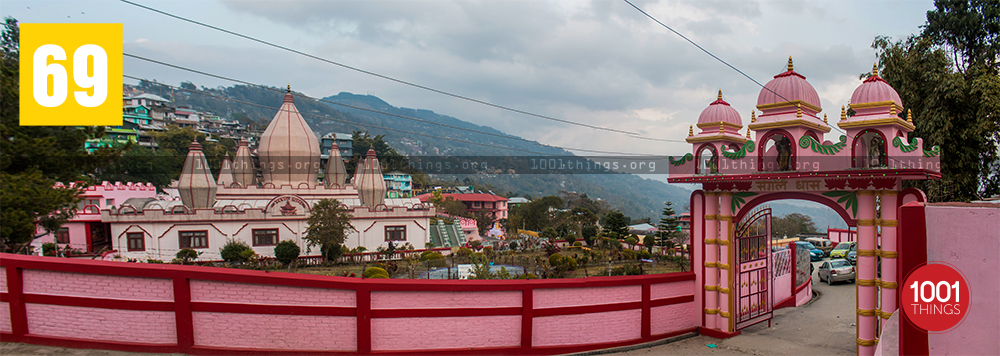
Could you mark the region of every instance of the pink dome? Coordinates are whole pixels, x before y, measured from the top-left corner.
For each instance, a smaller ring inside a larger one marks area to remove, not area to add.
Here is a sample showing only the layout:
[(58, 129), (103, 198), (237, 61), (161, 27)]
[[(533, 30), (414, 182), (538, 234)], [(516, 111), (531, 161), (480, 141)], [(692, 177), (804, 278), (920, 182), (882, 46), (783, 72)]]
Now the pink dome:
[(850, 102), (855, 105), (859, 104), (891, 101), (895, 103), (898, 107), (902, 108), (901, 100), (897, 92), (883, 79), (876, 74), (866, 79), (853, 93)]
[(737, 126), (742, 127), (742, 121), (737, 111), (733, 108), (725, 101), (720, 98), (712, 103), (701, 112), (698, 121), (699, 128), (703, 124), (717, 124), (721, 122), (729, 123)]
[(769, 82), (765, 86), (759, 93), (757, 106), (800, 100), (817, 108), (821, 108), (821, 103), (817, 92), (806, 80), (804, 76), (794, 71), (792, 68), (791, 58), (790, 57), (787, 71), (777, 75)]

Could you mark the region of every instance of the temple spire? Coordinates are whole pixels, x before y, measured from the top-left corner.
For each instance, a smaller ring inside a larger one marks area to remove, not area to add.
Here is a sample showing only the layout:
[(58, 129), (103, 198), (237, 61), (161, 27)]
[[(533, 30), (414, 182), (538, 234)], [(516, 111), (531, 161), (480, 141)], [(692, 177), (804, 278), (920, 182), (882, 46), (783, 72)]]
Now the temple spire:
[(789, 71), (793, 71), (793, 63), (792, 58), (793, 57), (789, 56), (787, 67), (788, 72)]
[(872, 76), (878, 76), (877, 62), (875, 63), (873, 63)]
[(218, 189), (216, 180), (213, 178), (200, 143), (193, 141), (189, 147), (188, 153), (178, 181), (178, 190), (183, 204), (192, 209), (198, 209), (211, 208), (215, 203), (216, 190)]
[(718, 91), (718, 95), (717, 100), (722, 100), (722, 91), (720, 88)]
[(842, 105), (841, 116), (841, 121), (843, 121), (847, 119), (846, 110), (845, 111), (845, 106)]

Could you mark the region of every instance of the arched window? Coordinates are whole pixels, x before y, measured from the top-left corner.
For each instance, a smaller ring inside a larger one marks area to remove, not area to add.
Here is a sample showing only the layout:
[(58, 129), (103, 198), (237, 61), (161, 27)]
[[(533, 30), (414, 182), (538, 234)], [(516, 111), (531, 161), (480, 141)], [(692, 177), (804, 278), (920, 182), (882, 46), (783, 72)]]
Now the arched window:
[(796, 149), (795, 140), (791, 134), (784, 130), (776, 129), (767, 132), (758, 143), (758, 170), (762, 172), (783, 171), (795, 170)]
[(718, 162), (719, 164), (718, 156), (718, 152), (713, 144), (704, 144), (697, 150), (697, 157), (696, 174), (718, 174)]
[(852, 147), (852, 167), (857, 168), (878, 168), (887, 166), (887, 142), (884, 136), (880, 131), (873, 129), (866, 129), (855, 135)]

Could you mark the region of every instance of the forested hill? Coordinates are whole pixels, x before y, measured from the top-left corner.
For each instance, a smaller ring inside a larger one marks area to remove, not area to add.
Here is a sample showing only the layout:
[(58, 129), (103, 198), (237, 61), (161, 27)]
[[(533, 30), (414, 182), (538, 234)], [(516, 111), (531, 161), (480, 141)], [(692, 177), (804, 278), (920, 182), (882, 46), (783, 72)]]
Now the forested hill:
[[(489, 127), (474, 124), (428, 110), (396, 107), (375, 96), (340, 93), (321, 100), (380, 111), (460, 128), (453, 128), (297, 97), (296, 106), (317, 134), (367, 131), (373, 135), (385, 135), (385, 139), (391, 146), (404, 155), (466, 155), (487, 156), (536, 155), (531, 153), (484, 146), (479, 144), (508, 147), (551, 155), (573, 155), (567, 151), (538, 145)], [(533, 197), (556, 195), (561, 191), (585, 193), (592, 198), (603, 200), (634, 219), (649, 217), (657, 221), (665, 201), (673, 201), (679, 213), (688, 204), (690, 191), (655, 180), (624, 174), (544, 174), (493, 174), (464, 176), (431, 176), (446, 181), (458, 181), (464, 185), (466, 179), (480, 186), (491, 186), (496, 194), (529, 195)], [(175, 90), (149, 81), (142, 81), (138, 89), (172, 99), (175, 105), (189, 105), (198, 110), (207, 111), (223, 117), (261, 125), (261, 129), (273, 118), (285, 95), (283, 88), (266, 89), (242, 85), (214, 88), (199, 88), (217, 97)], [(817, 227), (839, 223), (821, 218), (814, 218)], [(264, 107), (243, 104), (220, 98), (226, 98), (253, 103)], [(196, 89), (193, 83), (183, 83), (183, 88)], [(377, 127), (383, 127), (412, 132), (402, 133)], [(449, 140), (424, 136), (420, 134), (454, 139)]]

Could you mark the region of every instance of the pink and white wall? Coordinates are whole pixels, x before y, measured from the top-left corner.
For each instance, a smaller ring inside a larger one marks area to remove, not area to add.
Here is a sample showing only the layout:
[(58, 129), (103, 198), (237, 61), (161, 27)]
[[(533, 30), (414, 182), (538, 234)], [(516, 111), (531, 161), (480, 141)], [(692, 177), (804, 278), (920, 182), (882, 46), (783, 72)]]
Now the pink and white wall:
[(79, 260), (3, 254), (0, 264), (0, 337), (4, 341), (71, 347), (148, 352), (181, 352), (191, 354), (243, 354), (247, 352), (289, 354), (367, 354), (385, 352), (416, 354), (559, 354), (635, 344), (696, 332), (701, 319), (695, 304), (695, 273), (556, 280), (490, 281), (377, 280), (202, 267)]

